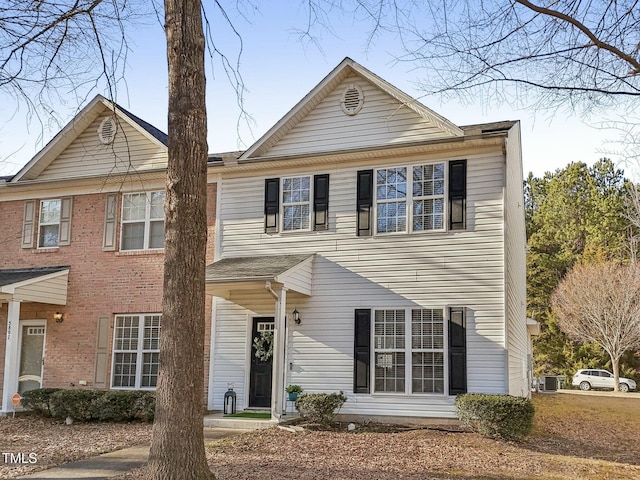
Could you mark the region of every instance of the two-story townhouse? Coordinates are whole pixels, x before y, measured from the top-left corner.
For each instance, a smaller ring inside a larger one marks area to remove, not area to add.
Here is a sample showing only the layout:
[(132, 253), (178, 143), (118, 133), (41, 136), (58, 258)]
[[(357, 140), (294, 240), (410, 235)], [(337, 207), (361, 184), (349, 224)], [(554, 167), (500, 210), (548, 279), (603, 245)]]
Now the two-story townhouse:
[(207, 292), (214, 296), (209, 409), (222, 410), (225, 390), (234, 388), (240, 408), (270, 408), (275, 419), (288, 409), (284, 388), (291, 384), (301, 385), (305, 392), (344, 392), (348, 399), (340, 412), (354, 415), (453, 418), (455, 395), (466, 391), (529, 396), (531, 363), (525, 289), (525, 238), (519, 122), (513, 121), (459, 127), (347, 58), (235, 162), (230, 159), (214, 167), (219, 173), (216, 260), (207, 270)]
[[(13, 410), (12, 395), (41, 386), (71, 388), (154, 389), (157, 377), (162, 296), (164, 228), (163, 200), (167, 155), (167, 135), (99, 95), (91, 102), (17, 174), (0, 180), (0, 339), (0, 383), (3, 414)], [(208, 190), (209, 260), (213, 261), (215, 222), (216, 183), (211, 183)]]

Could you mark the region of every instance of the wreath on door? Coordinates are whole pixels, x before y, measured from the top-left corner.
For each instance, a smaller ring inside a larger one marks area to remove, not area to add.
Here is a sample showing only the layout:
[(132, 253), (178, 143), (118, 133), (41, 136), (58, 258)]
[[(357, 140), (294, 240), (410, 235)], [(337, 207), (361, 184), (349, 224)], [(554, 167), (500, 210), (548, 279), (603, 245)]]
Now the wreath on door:
[(259, 337), (255, 337), (253, 342), (253, 346), (255, 350), (255, 357), (262, 361), (268, 361), (272, 357), (273, 353), (273, 334), (270, 330), (261, 332)]

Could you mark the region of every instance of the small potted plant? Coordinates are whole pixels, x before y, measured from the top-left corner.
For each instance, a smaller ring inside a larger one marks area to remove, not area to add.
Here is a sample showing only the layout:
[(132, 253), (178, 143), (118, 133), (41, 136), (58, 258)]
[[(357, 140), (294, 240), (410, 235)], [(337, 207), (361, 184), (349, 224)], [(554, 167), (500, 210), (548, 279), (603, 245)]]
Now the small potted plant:
[(290, 385), (285, 389), (288, 394), (288, 400), (291, 401), (295, 401), (300, 393), (302, 393), (303, 389), (300, 385), (297, 385), (293, 384), (295, 385)]

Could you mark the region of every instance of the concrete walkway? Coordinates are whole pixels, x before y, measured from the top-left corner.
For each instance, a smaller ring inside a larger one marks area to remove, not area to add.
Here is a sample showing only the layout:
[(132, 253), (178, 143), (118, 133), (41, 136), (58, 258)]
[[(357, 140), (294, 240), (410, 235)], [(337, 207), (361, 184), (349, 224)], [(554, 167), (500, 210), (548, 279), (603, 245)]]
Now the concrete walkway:
[[(34, 480), (43, 479), (65, 479), (70, 480), (74, 479), (95, 480), (110, 478), (142, 466), (147, 462), (149, 451), (149, 445), (138, 445), (83, 460), (69, 463), (17, 478)], [(204, 428), (205, 443), (233, 435), (250, 431), (249, 429)]]

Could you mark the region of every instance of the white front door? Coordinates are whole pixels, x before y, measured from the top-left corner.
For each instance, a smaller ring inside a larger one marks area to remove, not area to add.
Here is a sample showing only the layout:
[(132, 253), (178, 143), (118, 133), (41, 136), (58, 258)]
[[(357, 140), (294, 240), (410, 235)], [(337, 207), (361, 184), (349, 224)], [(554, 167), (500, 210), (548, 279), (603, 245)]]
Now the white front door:
[(43, 365), (45, 341), (46, 325), (46, 321), (24, 321), (20, 323), (20, 341), (18, 383), (18, 393), (22, 394), (27, 391), (41, 388), (42, 384)]

